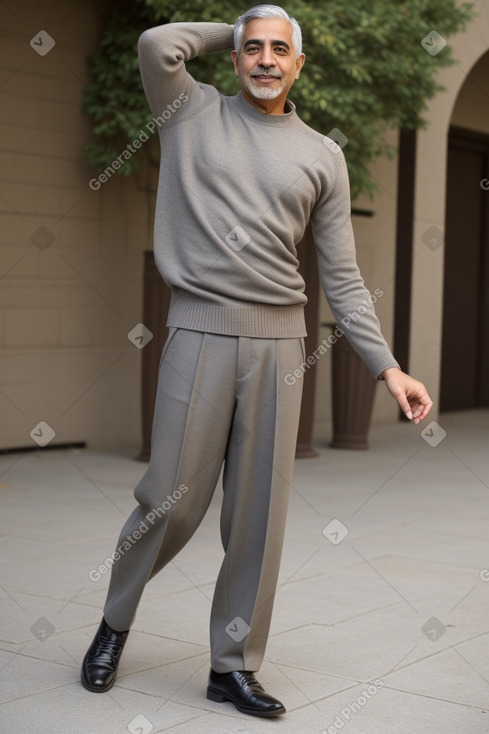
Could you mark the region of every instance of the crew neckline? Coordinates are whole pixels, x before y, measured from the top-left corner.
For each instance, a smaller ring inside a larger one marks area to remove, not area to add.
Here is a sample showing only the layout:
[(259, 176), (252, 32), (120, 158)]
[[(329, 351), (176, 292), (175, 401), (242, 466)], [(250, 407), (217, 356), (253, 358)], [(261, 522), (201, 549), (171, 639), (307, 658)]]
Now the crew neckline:
[(297, 118), (296, 107), (294, 103), (287, 97), (285, 105), (288, 111), (278, 115), (273, 115), (262, 112), (246, 99), (240, 89), (235, 98), (238, 110), (247, 116), (261, 123), (276, 126), (282, 126), (291, 124)]

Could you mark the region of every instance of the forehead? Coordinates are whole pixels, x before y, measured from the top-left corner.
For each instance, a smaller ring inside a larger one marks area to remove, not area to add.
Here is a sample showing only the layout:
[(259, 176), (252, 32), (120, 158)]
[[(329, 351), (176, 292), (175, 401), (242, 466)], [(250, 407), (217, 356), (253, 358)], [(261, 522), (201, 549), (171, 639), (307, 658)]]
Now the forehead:
[(275, 40), (282, 40), (292, 44), (292, 25), (288, 20), (281, 18), (271, 18), (267, 19), (257, 18), (249, 20), (244, 29), (243, 38), (243, 43), (250, 38), (266, 41)]

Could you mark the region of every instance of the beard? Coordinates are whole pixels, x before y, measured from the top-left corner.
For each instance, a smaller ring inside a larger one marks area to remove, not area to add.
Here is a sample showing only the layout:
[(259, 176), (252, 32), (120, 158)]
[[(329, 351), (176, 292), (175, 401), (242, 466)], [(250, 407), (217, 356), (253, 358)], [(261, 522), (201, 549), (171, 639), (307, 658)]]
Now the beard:
[(286, 83), (281, 79), (276, 80), (281, 82), (278, 87), (274, 89), (263, 86), (254, 81), (253, 77), (249, 75), (246, 88), (250, 95), (251, 95), (257, 99), (270, 100), (277, 98), (286, 89)]

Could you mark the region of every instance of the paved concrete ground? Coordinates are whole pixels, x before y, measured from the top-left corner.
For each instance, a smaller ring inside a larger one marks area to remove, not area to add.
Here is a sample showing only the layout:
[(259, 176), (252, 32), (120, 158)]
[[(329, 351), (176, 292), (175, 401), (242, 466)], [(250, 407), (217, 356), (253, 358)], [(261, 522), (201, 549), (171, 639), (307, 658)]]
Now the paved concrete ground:
[(287, 705), (287, 715), (271, 721), (241, 715), (230, 703), (216, 704), (204, 698), (209, 663), (208, 621), (214, 582), (222, 557), (218, 531), (220, 488), (196, 536), (167, 568), (148, 584), (127, 643), (115, 688), (103, 695), (86, 692), (79, 682), (80, 663), (100, 621), (108, 577), (93, 582), (88, 575), (110, 555), (123, 522), (134, 505), (132, 490), (146, 467), (127, 456), (83, 450), (49, 450), (0, 457), (1, 534), (0, 539), (1, 688), (0, 729), (11, 734), (103, 734), (164, 732), (253, 732), (379, 734), (489, 732), (489, 508), (489, 410), (441, 415), (443, 431), (435, 424), (422, 439), (420, 426), (405, 424), (372, 430), (370, 451), (358, 452), (322, 448), (320, 458), (297, 461), (284, 552), (271, 635), (259, 680)]

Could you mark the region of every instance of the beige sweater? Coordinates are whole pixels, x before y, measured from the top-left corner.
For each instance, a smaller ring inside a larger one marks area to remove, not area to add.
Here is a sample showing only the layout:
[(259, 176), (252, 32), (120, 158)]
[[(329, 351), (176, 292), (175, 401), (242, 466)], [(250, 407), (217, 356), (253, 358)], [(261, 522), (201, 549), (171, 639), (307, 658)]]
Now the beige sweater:
[(388, 367), (398, 366), (381, 333), (369, 293), (357, 268), (350, 214), (349, 182), (343, 153), (337, 144), (300, 121), (293, 103), (289, 101), (284, 115), (269, 115), (258, 110), (239, 93), (235, 96), (223, 96), (212, 86), (196, 82), (186, 70), (185, 62), (203, 53), (233, 47), (233, 26), (219, 23), (173, 23), (144, 31), (139, 42), (139, 61), (145, 92), (160, 133), (161, 159), (155, 219), (154, 246), (156, 265), (172, 292), (167, 325), (222, 334), (268, 338), (300, 337), (305, 335), (304, 308), (304, 282), (297, 270), (300, 253), (296, 249), (310, 220), (312, 225), (322, 286), (336, 320), (375, 377)]

